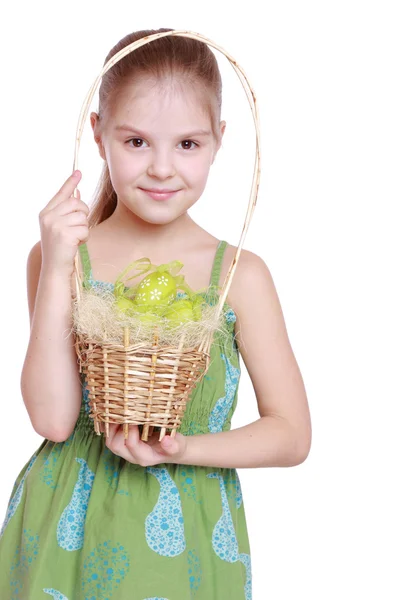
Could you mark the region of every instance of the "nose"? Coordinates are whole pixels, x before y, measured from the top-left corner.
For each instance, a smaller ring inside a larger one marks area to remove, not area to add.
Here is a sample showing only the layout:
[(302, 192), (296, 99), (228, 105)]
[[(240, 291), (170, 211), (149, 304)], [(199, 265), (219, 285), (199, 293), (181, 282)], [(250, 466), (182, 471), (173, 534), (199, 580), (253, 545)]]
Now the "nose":
[(160, 150), (151, 154), (151, 158), (148, 167), (147, 172), (149, 176), (158, 178), (159, 179), (165, 179), (174, 176), (176, 173), (173, 157), (170, 151), (166, 150)]

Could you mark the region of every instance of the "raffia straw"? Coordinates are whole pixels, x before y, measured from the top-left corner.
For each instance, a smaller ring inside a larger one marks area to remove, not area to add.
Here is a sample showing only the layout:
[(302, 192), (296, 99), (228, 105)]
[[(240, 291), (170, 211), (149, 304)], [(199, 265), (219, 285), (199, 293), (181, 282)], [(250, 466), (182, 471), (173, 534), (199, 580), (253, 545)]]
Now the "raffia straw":
[[(83, 128), (91, 102), (102, 77), (110, 68), (125, 56), (136, 49), (157, 39), (168, 36), (175, 36), (186, 37), (203, 42), (225, 55), (241, 82), (250, 105), (254, 122), (256, 135), (255, 162), (250, 196), (244, 224), (237, 249), (223, 284), (218, 306), (218, 314), (222, 311), (236, 268), (257, 200), (261, 171), (261, 160), (260, 131), (257, 101), (255, 93), (243, 69), (227, 51), (205, 36), (189, 30), (172, 30), (174, 31), (163, 32), (144, 37), (128, 45), (113, 56), (103, 67), (88, 92), (82, 107), (78, 122), (74, 155), (73, 170), (78, 169), (78, 155)], [(79, 258), (77, 253), (75, 260), (76, 295), (79, 302), (82, 286), (82, 279), (79, 274)], [(74, 189), (74, 197), (78, 196), (77, 189)]]

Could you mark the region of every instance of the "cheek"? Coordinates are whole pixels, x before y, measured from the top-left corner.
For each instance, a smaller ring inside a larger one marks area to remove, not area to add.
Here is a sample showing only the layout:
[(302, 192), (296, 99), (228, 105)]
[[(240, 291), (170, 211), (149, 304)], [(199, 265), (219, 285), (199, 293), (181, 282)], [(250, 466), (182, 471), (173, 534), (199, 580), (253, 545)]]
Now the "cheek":
[(186, 170), (186, 174), (187, 178), (191, 181), (193, 185), (204, 185), (204, 184), (208, 177), (210, 168), (210, 162), (207, 157), (203, 157), (201, 160), (195, 161), (191, 161), (190, 165), (187, 166)]
[(131, 181), (142, 172), (145, 166), (139, 156), (133, 160), (129, 153), (120, 152), (118, 153), (113, 153), (108, 161), (110, 172), (113, 178), (121, 183)]

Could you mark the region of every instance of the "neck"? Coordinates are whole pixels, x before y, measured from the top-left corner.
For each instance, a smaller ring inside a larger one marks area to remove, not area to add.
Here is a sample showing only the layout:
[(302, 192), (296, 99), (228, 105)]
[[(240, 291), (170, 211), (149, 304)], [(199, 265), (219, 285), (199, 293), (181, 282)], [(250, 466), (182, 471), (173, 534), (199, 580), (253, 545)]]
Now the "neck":
[(163, 224), (155, 224), (144, 221), (119, 202), (114, 212), (105, 223), (105, 225), (110, 233), (115, 233), (120, 241), (134, 239), (136, 246), (144, 249), (151, 248), (156, 251), (161, 250), (167, 246), (171, 248), (175, 247), (180, 248), (184, 239), (191, 239), (192, 235), (198, 230), (198, 226), (186, 212), (171, 222)]

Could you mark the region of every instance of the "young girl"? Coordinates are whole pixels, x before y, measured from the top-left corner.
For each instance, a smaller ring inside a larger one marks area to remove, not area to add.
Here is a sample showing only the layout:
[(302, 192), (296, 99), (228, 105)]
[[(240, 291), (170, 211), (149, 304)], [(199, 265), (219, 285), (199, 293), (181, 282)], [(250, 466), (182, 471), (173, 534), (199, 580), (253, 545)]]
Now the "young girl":
[[(118, 274), (133, 260), (148, 256), (154, 265), (182, 259), (186, 281), (194, 291), (210, 285), (214, 302), (237, 249), (206, 232), (189, 217), (188, 210), (201, 197), (227, 125), (221, 118), (221, 80), (215, 56), (205, 43), (190, 38), (165, 36), (130, 53), (104, 74), (99, 92), (99, 113), (91, 112), (91, 124), (104, 167), (93, 210), (72, 194), (82, 178), (79, 170), (70, 176), (40, 214), (41, 240), (30, 251), (27, 268), (31, 333), (21, 379), (22, 395), (34, 429), (45, 438), (19, 474), (10, 497), (0, 539), (0, 599), (39, 600), (46, 597), (71, 600), (250, 600), (252, 585), (250, 551), (243, 501), (236, 468), (293, 466), (305, 461), (310, 447), (310, 417), (302, 378), (289, 342), (280, 305), (270, 272), (261, 257), (243, 249), (224, 309), (227, 338), (217, 331), (212, 342), (210, 369), (194, 389), (175, 439), (168, 435), (159, 443), (157, 432), (142, 442), (138, 427), (132, 425), (125, 445), (122, 426), (110, 425), (110, 437), (96, 436), (88, 410), (88, 392), (79, 374), (71, 326), (71, 296), (75, 296), (74, 258), (78, 248), (87, 285), (111, 288)], [(260, 419), (231, 431), (240, 375), (239, 352), (254, 384)], [(126, 36), (111, 51), (106, 59), (137, 39), (158, 31), (140, 31)]]

